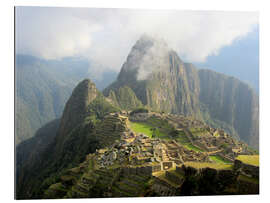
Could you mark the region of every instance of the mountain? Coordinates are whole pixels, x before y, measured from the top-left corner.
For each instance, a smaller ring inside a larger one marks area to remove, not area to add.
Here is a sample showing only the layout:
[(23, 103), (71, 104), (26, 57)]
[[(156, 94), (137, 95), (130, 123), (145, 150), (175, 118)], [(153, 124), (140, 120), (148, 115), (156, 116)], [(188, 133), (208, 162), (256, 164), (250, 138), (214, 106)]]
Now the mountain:
[(166, 42), (144, 35), (134, 45), (115, 82), (114, 82), (101, 93), (92, 80), (86, 79), (80, 82), (73, 90), (65, 105), (61, 118), (49, 122), (37, 131), (34, 137), (20, 143), (16, 148), (16, 199), (97, 197), (148, 196), (230, 194), (258, 194), (259, 158), (258, 153), (242, 141), (248, 142), (253, 147), (258, 146), (258, 98), (253, 89), (246, 84), (234, 78), (208, 70), (199, 70), (192, 64), (183, 62), (174, 51), (169, 48)]
[(215, 55), (208, 56), (205, 62), (200, 63), (196, 63), (197, 68), (207, 68), (213, 70), (217, 72), (222, 73), (233, 76), (247, 83), (253, 87), (258, 94), (259, 92), (259, 26), (257, 25), (255, 29), (245, 37), (237, 40), (230, 46), (226, 46), (222, 48), (219, 52), (217, 56)]
[[(215, 174), (221, 174), (216, 176), (209, 191), (198, 190), (196, 194), (203, 194), (207, 192), (213, 194), (228, 194), (225, 189), (232, 184), (235, 191), (229, 194), (238, 194), (242, 192), (239, 189), (246, 185), (249, 190), (242, 193), (256, 193), (258, 184), (250, 184), (245, 181), (239, 187), (238, 177), (239, 173), (233, 170), (232, 163), (240, 153), (249, 156), (257, 154), (245, 144), (236, 140), (223, 131), (209, 127), (204, 123), (191, 117), (186, 117), (182, 115), (150, 112), (142, 108), (139, 102), (140, 108), (129, 113), (112, 104), (112, 99), (104, 97), (91, 80), (87, 79), (79, 83), (73, 91), (65, 106), (63, 114), (60, 120), (54, 120), (38, 130), (35, 136), (19, 144), (16, 149), (16, 199), (25, 199), (55, 198), (72, 197), (94, 197), (123, 196), (138, 196), (142, 191), (144, 196), (165, 195), (171, 194), (178, 195), (184, 195), (191, 192), (189, 186), (184, 186), (185, 194), (174, 191), (184, 182), (189, 185), (191, 180), (188, 175), (181, 175), (180, 182), (172, 183), (170, 173), (166, 168), (173, 166), (166, 162), (181, 164), (185, 163), (186, 167), (197, 165), (213, 168)], [(170, 165), (163, 166), (164, 170), (161, 176), (152, 176), (152, 170), (161, 170), (156, 166), (159, 160)], [(198, 179), (198, 183), (206, 181), (199, 173), (192, 178)], [(153, 158), (153, 152), (160, 153), (160, 147), (167, 152)], [(223, 178), (228, 168), (230, 176), (229, 183)], [(129, 88), (123, 88), (123, 92), (135, 97)], [(167, 192), (157, 191), (152, 187), (166, 188)], [(215, 189), (218, 184), (220, 188), (220, 181), (224, 181), (221, 188)], [(215, 170), (225, 170), (224, 174)], [(256, 182), (257, 176), (250, 180)], [(150, 169), (149, 164), (156, 167)], [(176, 157), (175, 153), (180, 153)]]
[[(65, 103), (71, 94), (72, 90), (79, 81), (90, 76), (91, 65), (86, 59), (76, 58), (65, 58), (61, 60), (47, 60), (27, 55), (16, 54), (16, 61), (15, 71), (16, 81), (16, 144), (31, 137), (35, 134), (36, 130), (48, 122), (56, 118), (60, 117), (63, 111)], [(101, 90), (111, 82), (115, 76), (114, 72), (109, 71), (104, 73), (101, 80), (95, 80)]]
[[(115, 140), (120, 138), (120, 133), (125, 129), (119, 119), (112, 117), (105, 117), (108, 113), (119, 111), (119, 109), (111, 105), (103, 95), (97, 89), (94, 83), (89, 80), (84, 80), (74, 89), (70, 98), (66, 104), (65, 109), (60, 121), (49, 123), (44, 127), (37, 131), (36, 135), (32, 138), (19, 144), (16, 149), (16, 173), (17, 179), (16, 198), (20, 199), (31, 198), (40, 198), (42, 190), (55, 181), (58, 176), (64, 171), (83, 161), (85, 158), (86, 154), (95, 152), (98, 148), (113, 144)], [(43, 144), (42, 149), (38, 149), (35, 153), (31, 150)]]
[(124, 86), (115, 91), (111, 90), (108, 97), (111, 101), (113, 105), (117, 106), (122, 109), (128, 110), (132, 110), (139, 107), (142, 107), (143, 105), (139, 99), (137, 98), (135, 94), (131, 88), (127, 86)]
[(105, 96), (109, 96), (111, 90), (115, 92), (124, 87), (130, 87), (142, 104), (155, 111), (171, 113), (182, 114), (189, 116), (191, 115), (200, 120), (204, 120), (213, 127), (219, 127), (225, 130), (256, 148), (258, 148), (258, 139), (259, 135), (258, 126), (258, 96), (250, 86), (239, 80), (213, 71), (205, 70), (199, 70), (193, 65), (189, 63), (184, 63), (179, 57), (176, 52), (169, 48), (165, 41), (161, 39), (156, 39), (144, 34), (136, 43), (133, 47), (121, 69), (116, 81), (103, 91)]

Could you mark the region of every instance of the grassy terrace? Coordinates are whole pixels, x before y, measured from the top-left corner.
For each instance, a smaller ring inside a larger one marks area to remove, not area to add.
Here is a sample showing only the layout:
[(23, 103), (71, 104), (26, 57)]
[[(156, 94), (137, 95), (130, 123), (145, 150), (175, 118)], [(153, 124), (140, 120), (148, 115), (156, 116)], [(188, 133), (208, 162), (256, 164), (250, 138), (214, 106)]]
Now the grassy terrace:
[(169, 132), (170, 133), (173, 129), (173, 127), (165, 120), (155, 118), (151, 117), (146, 121), (142, 123), (143, 122), (133, 122), (129, 121), (129, 126), (134, 132), (138, 133), (142, 133), (146, 135), (151, 138), (152, 138), (152, 135), (155, 134), (156, 138), (166, 139), (170, 138)]
[[(153, 172), (153, 176), (154, 176), (160, 179), (161, 180), (162, 180), (166, 182), (172, 186), (175, 187), (179, 186), (177, 184), (167, 179), (165, 175), (166, 172), (164, 171), (159, 171), (154, 173)], [(175, 171), (175, 167), (172, 168), (166, 171), (173, 173), (178, 176), (181, 176), (181, 178), (183, 177), (179, 174), (176, 174)]]
[(178, 137), (177, 140), (178, 141), (182, 144), (185, 144), (190, 143), (190, 142), (184, 132), (185, 131), (179, 131)]
[(259, 166), (259, 155), (239, 155), (236, 159), (241, 161), (246, 164), (257, 166)]
[(222, 163), (226, 164), (230, 164), (231, 162), (225, 160), (221, 157), (217, 155), (216, 155), (209, 156), (211, 157), (209, 158), (217, 163), (221, 163), (224, 164)]
[(189, 128), (189, 131), (195, 136), (202, 136), (209, 133), (206, 129), (200, 128)]
[[(142, 133), (146, 135), (151, 138), (154, 133), (156, 136), (156, 138), (167, 139), (171, 139), (172, 137), (169, 133), (174, 129), (167, 121), (151, 117), (147, 121), (143, 123), (139, 122), (133, 122), (129, 121), (129, 126), (134, 132), (138, 133)], [(184, 131), (179, 131), (177, 136), (173, 138), (175, 139), (179, 142), (186, 148), (190, 150), (192, 150), (196, 152), (201, 152), (205, 151), (191, 144), (185, 134)]]
[(192, 150), (196, 152), (201, 152), (205, 151), (195, 146), (190, 143), (186, 143), (188, 144), (183, 144), (183, 146), (190, 150)]
[(225, 169), (229, 169), (229, 170), (233, 169), (233, 166), (231, 164), (217, 163), (200, 162), (185, 162), (184, 165), (187, 166), (188, 166), (199, 169), (202, 168), (211, 168), (219, 170)]
[(134, 122), (129, 122), (130, 127), (134, 132), (138, 133), (142, 133), (146, 135), (151, 138), (152, 138), (153, 131), (151, 129), (153, 128), (149, 125), (144, 123)]

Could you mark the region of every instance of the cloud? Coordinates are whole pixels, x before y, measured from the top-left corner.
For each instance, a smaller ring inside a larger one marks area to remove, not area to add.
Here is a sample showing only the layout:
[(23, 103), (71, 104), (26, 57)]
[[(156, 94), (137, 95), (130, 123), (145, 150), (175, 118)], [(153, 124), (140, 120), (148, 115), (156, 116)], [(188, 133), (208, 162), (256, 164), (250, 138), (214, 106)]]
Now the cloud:
[(107, 68), (119, 71), (133, 45), (140, 36), (145, 33), (162, 38), (167, 42), (169, 46), (177, 52), (181, 58), (190, 62), (203, 62), (209, 55), (217, 55), (219, 51), (222, 47), (230, 45), (236, 40), (240, 39), (248, 34), (258, 23), (258, 13), (254, 12), (235, 12), (201, 11), (151, 10), (118, 9), (72, 8), (53, 8), (31, 7), (16, 7), (16, 49), (17, 53), (23, 53), (50, 59), (58, 58), (69, 56), (82, 56), (87, 58), (102, 66), (98, 66), (101, 72)]
[[(170, 65), (169, 58), (169, 53), (170, 49), (165, 41), (161, 39), (157, 38), (156, 38), (152, 40), (153, 44), (147, 49), (146, 53), (142, 56), (142, 60), (139, 60), (140, 62), (138, 70), (137, 80), (144, 80), (153, 72), (157, 72), (165, 70), (169, 70), (169, 63)], [(148, 35), (144, 37), (148, 38)], [(136, 50), (132, 50), (133, 53)]]

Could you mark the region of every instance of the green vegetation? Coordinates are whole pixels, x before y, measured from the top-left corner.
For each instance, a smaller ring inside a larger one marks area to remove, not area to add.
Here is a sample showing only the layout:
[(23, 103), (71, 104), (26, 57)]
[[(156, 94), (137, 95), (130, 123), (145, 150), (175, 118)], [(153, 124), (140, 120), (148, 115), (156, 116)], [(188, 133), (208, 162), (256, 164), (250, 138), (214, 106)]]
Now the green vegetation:
[(187, 137), (188, 136), (186, 136), (184, 131), (179, 131), (178, 134), (178, 138), (177, 139), (180, 143), (184, 145), (191, 142), (189, 140)]
[(242, 180), (243, 181), (252, 183), (257, 184), (259, 184), (259, 179), (251, 177), (246, 176), (242, 174), (240, 174), (238, 178), (238, 180)]
[(92, 78), (99, 89), (102, 89), (108, 85), (116, 78), (116, 72), (107, 72), (104, 76), (104, 80), (95, 80), (95, 77), (91, 77), (92, 73), (88, 71), (91, 65), (86, 59), (78, 59), (74, 60), (65, 58), (61, 60), (46, 60), (27, 55), (17, 54), (15, 67), (16, 83), (15, 91), (16, 95), (15, 103), (16, 107), (15, 117), (16, 121), (16, 136), (15, 134), (16, 144), (33, 136), (38, 129), (51, 120), (60, 118), (66, 103), (77, 83), (85, 78)]
[(146, 135), (151, 138), (152, 138), (154, 132), (157, 137), (164, 137), (164, 135), (159, 132), (161, 131), (157, 130), (153, 130), (153, 127), (147, 124), (143, 123), (133, 122), (128, 122), (130, 123), (130, 127), (134, 132), (138, 133), (142, 133)]
[(198, 136), (202, 136), (209, 133), (205, 128), (189, 128), (189, 131), (193, 134), (191, 135)]
[(236, 159), (241, 161), (246, 164), (257, 166), (259, 166), (259, 155), (239, 155)]
[(131, 116), (137, 113), (148, 113), (149, 112), (148, 109), (142, 108), (138, 108), (134, 110), (130, 113)]
[(178, 134), (177, 141), (183, 145), (186, 149), (195, 151), (196, 152), (202, 152), (206, 151), (196, 146), (192, 145), (192, 144), (189, 140), (184, 131), (180, 130), (182, 131), (178, 131)]
[[(67, 193), (67, 197), (81, 197), (85, 195), (84, 190), (97, 197), (101, 197), (108, 185), (119, 196), (133, 193), (137, 187), (132, 187), (135, 181), (126, 179), (122, 180), (116, 169), (120, 166), (116, 164), (104, 169), (95, 169), (95, 163), (87, 163), (86, 169), (77, 165), (84, 160), (86, 155), (114, 143), (126, 129), (121, 119), (107, 114), (121, 109), (130, 110), (137, 109), (132, 114), (139, 112), (145, 112), (144, 106), (154, 111), (190, 115), (197, 119), (201, 119), (210, 123), (215, 127), (221, 127), (237, 136), (236, 130), (242, 139), (257, 146), (258, 128), (257, 118), (258, 100), (251, 88), (236, 79), (209, 71), (198, 70), (192, 66), (182, 62), (175, 52), (171, 51), (169, 55), (168, 74), (153, 73), (149, 79), (143, 80), (137, 80), (136, 75), (137, 69), (129, 69), (141, 61), (128, 61), (138, 57), (129, 57), (118, 77), (117, 81), (107, 88), (109, 99), (98, 92), (94, 84), (86, 81), (79, 89), (75, 88), (62, 116), (60, 126), (53, 130), (52, 134), (57, 136), (45, 145), (42, 150), (34, 154), (35, 150), (25, 153), (30, 156), (25, 161), (20, 160), (22, 164), (17, 171), (17, 198), (41, 198), (45, 191), (51, 185), (50, 189), (62, 192), (61, 177), (66, 181), (77, 179)], [(20, 121), (15, 130), (22, 129), (27, 135), (31, 130), (33, 122), (42, 122), (52, 116), (61, 115), (66, 94), (70, 93), (68, 87), (66, 92), (61, 88), (72, 86), (74, 81), (55, 81), (50, 79), (43, 81), (42, 71), (40, 72), (41, 76), (33, 74), (41, 70), (40, 65), (35, 69), (30, 69), (24, 74), (36, 79), (35, 83), (26, 81), (25, 86), (17, 81), (16, 94), (18, 98), (16, 106), (20, 113), (17, 117)], [(165, 139), (175, 139), (182, 143), (186, 148), (199, 152), (204, 150), (191, 144), (183, 131), (176, 130), (167, 120), (153, 116), (142, 122), (130, 122), (131, 129), (138, 133), (143, 133), (150, 137), (155, 137)], [(217, 156), (211, 156), (216, 163), (187, 162), (186, 165), (197, 168), (232, 169), (232, 165), (226, 163)], [(259, 164), (259, 160), (239, 156), (239, 160), (255, 165)], [(195, 136), (200, 136), (208, 132), (203, 129), (191, 129), (191, 133)], [(198, 184), (203, 190), (213, 183), (207, 180)], [(91, 183), (86, 187), (82, 178), (88, 179)], [(30, 113), (32, 121), (22, 120)], [(144, 50), (144, 47), (136, 46), (136, 51)], [(115, 185), (110, 185), (114, 177), (116, 181)], [(147, 178), (142, 181), (145, 189)], [(32, 88), (33, 84), (41, 88)], [(54, 191), (50, 191), (49, 195), (54, 195)], [(204, 193), (192, 193), (195, 194), (207, 194), (208, 191)], [(32, 114), (31, 107), (36, 113)], [(125, 157), (122, 165), (126, 164)], [(39, 142), (35, 141), (33, 145)]]
[(259, 151), (249, 146), (248, 145), (248, 150), (252, 153), (257, 154), (255, 155), (259, 155)]
[(210, 156), (209, 156), (211, 160), (215, 161), (217, 163), (222, 163), (229, 164), (232, 162), (224, 160), (223, 158), (217, 155), (212, 155)]
[[(258, 97), (255, 91), (243, 82), (231, 77), (210, 70), (198, 69), (191, 64), (182, 62), (178, 55), (173, 51), (168, 53), (170, 59), (165, 67), (169, 67), (173, 71), (168, 71), (169, 74), (162, 76), (158, 71), (154, 73), (146, 80), (137, 80), (136, 76), (137, 64), (140, 64), (142, 59), (133, 57), (128, 58), (118, 76), (117, 80), (106, 89), (105, 93), (108, 95), (110, 90), (116, 90), (122, 87), (127, 86), (131, 88), (139, 100), (150, 109), (157, 112), (161, 112), (191, 115), (195, 118), (202, 120), (215, 128), (219, 128), (223, 129), (230, 134), (252, 145), (253, 147), (258, 148), (258, 135), (259, 137), (258, 124)], [(142, 44), (136, 44), (131, 53), (138, 51), (142, 53), (147, 53), (146, 47)], [(199, 137), (202, 132), (198, 132)]]
[(143, 133), (149, 137), (152, 138), (152, 137), (164, 139), (170, 139), (172, 136), (173, 133), (175, 137), (175, 129), (169, 124), (167, 120), (160, 119), (152, 117), (151, 117), (144, 122), (128, 122), (130, 123), (130, 127), (134, 132), (139, 133)]
[(199, 169), (202, 168), (208, 168), (206, 167), (210, 168), (217, 169), (217, 170), (228, 169), (232, 170), (233, 169), (233, 165), (229, 164), (220, 163), (216, 163), (200, 162), (185, 162), (184, 165), (187, 166), (188, 166)]
[(195, 146), (190, 143), (186, 143), (188, 144), (184, 144), (184, 148), (185, 147), (190, 150), (192, 150), (197, 152), (201, 152), (205, 151)]
[(119, 111), (120, 109), (115, 107), (108, 102), (106, 100), (104, 96), (100, 93), (88, 106), (88, 110), (90, 119), (91, 121), (95, 122), (104, 118), (104, 116), (110, 113)]
[(143, 105), (139, 99), (137, 98), (135, 94), (131, 88), (127, 86), (122, 86), (124, 87), (121, 87), (117, 90), (116, 91), (110, 90), (108, 97), (109, 97), (114, 105), (124, 110), (132, 110), (137, 108), (141, 108)]

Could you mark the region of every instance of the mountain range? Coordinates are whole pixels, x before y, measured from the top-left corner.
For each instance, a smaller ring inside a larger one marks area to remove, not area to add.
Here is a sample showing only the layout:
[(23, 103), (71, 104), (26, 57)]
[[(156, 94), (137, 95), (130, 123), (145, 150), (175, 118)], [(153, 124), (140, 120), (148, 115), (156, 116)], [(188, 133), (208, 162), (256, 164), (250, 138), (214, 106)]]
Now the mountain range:
[(258, 128), (259, 109), (258, 96), (256, 92), (248, 85), (235, 78), (209, 70), (202, 69), (198, 69), (193, 65), (189, 63), (184, 63), (179, 57), (175, 51), (171, 50), (163, 40), (157, 40), (144, 34), (133, 47), (117, 78), (117, 80), (104, 90), (104, 95), (114, 99), (114, 94), (118, 95), (119, 89), (123, 87), (129, 88), (144, 105), (156, 111), (188, 115), (191, 115), (198, 119), (203, 120), (213, 126), (222, 128), (226, 130), (231, 134), (239, 138), (254, 147), (258, 148), (259, 133)]
[[(251, 87), (237, 79), (209, 70), (199, 70), (191, 64), (182, 62), (176, 52), (169, 48), (165, 41), (144, 35), (135, 44), (122, 67), (116, 81), (100, 92), (94, 83), (88, 79), (82, 81), (75, 87), (65, 105), (61, 118), (48, 123), (37, 131), (35, 136), (20, 143), (16, 148), (16, 198), (20, 199), (31, 198), (43, 198), (45, 192), (48, 188), (61, 180), (70, 169), (82, 164), (88, 154), (94, 154), (98, 149), (109, 148), (120, 140), (122, 135), (130, 129), (121, 116), (117, 118), (117, 113), (124, 111), (147, 112), (155, 112), (163, 118), (158, 120), (158, 124), (152, 129), (168, 133), (169, 138), (180, 136), (180, 131), (170, 123), (174, 117), (169, 115), (180, 115), (187, 118), (188, 122), (195, 123), (206, 122), (210, 127), (200, 124), (203, 132), (210, 132), (212, 128), (218, 128), (233, 136), (235, 140), (242, 140), (257, 149), (259, 145), (259, 126), (258, 115), (259, 111), (258, 96)], [(246, 144), (241, 144), (242, 148), (246, 149), (247, 153), (252, 153)], [(221, 146), (226, 151), (230, 150), (224, 142)], [(184, 133), (191, 137), (192, 132), (186, 131)], [(18, 99), (22, 95), (17, 88)], [(181, 144), (188, 146), (179, 138)], [(158, 133), (161, 138), (164, 134)], [(232, 141), (233, 144), (239, 141)]]
[(71, 94), (72, 90), (78, 82), (85, 78), (92, 77), (98, 88), (102, 90), (116, 78), (116, 73), (108, 70), (99, 78), (94, 77), (91, 72), (94, 65), (84, 58), (74, 58), (76, 57), (65, 58), (61, 60), (48, 60), (42, 59), (28, 55), (17, 54), (16, 57), (15, 79), (16, 83), (16, 104), (15, 102), (16, 110), (16, 144), (33, 136), (38, 129), (51, 120), (61, 117), (65, 104)]

